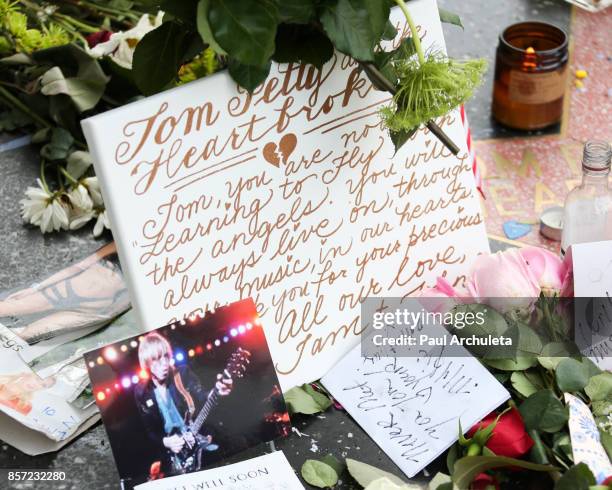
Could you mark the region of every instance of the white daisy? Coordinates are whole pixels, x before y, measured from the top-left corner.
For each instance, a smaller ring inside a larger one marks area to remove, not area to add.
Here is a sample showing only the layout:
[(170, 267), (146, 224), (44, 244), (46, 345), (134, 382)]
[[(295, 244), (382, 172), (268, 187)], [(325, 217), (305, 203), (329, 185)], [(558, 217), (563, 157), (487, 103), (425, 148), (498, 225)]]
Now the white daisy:
[(22, 208), (22, 215), (23, 219), (32, 224), (39, 227), (43, 233), (69, 228), (69, 210), (67, 205), (63, 200), (65, 194), (56, 192), (52, 194), (37, 178), (38, 187), (28, 187), (25, 192), (27, 198), (20, 201)]
[(99, 237), (102, 233), (105, 228), (110, 230), (111, 228), (110, 222), (108, 216), (106, 209), (102, 209), (97, 215), (97, 219), (93, 232), (94, 237)]
[(87, 187), (83, 183), (79, 183), (75, 186), (74, 186), (68, 194), (68, 196), (72, 205), (75, 210), (84, 211), (88, 211), (93, 208), (94, 204)]

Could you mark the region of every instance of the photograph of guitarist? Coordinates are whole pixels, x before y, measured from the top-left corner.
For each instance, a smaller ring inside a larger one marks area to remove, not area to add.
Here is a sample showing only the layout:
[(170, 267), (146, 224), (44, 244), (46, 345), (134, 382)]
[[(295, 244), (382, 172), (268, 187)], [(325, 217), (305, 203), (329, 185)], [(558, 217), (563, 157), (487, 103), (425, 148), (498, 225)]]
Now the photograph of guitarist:
[[(185, 415), (193, 417), (215, 391), (218, 396), (227, 396), (232, 392), (233, 381), (227, 370), (222, 374), (218, 374), (214, 389), (204, 389), (195, 375), (187, 366), (174, 366), (172, 348), (167, 339), (154, 331), (144, 336), (139, 346), (138, 354), (140, 367), (150, 374), (148, 381), (137, 385), (134, 394), (138, 410), (149, 439), (158, 450), (164, 470), (174, 474), (178, 470), (171, 467), (171, 459), (166, 456), (178, 455), (186, 445), (191, 449), (196, 443), (196, 436), (202, 440), (202, 435), (189, 433)], [(212, 438), (207, 436), (204, 444), (209, 451), (218, 448), (212, 442)]]

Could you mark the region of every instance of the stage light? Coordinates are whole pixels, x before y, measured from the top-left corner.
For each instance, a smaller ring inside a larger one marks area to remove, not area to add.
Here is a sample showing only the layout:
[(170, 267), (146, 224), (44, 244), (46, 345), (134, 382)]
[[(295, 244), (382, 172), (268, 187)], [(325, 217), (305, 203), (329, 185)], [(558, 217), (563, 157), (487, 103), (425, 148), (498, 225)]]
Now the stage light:
[(254, 323), (256, 326), (260, 326), (261, 324), (261, 320), (258, 318), (257, 317), (254, 321)]
[(105, 390), (107, 394), (110, 394), (111, 392), (110, 388), (106, 388), (106, 390)]
[(244, 325), (240, 325), (238, 328), (239, 335), (240, 334), (244, 334), (246, 331), (246, 329)]
[(247, 322), (246, 326), (247, 330), (251, 330), (253, 327), (253, 325), (249, 322)]
[(133, 375), (131, 380), (134, 385), (138, 384), (139, 382), (139, 377), (137, 375)]
[(130, 343), (130, 345), (132, 348), (136, 348), (138, 346), (138, 342), (136, 340), (132, 340)]
[(143, 380), (144, 380), (148, 379), (149, 375), (146, 369), (141, 369), (139, 373), (139, 377)]
[(108, 347), (104, 350), (103, 354), (107, 361), (111, 362), (116, 360), (118, 356), (116, 349), (113, 347)]
[(95, 363), (92, 361), (89, 362), (89, 367), (91, 368), (95, 367)]
[(184, 318), (180, 320), (180, 324), (184, 326), (186, 323)]
[(121, 382), (121, 385), (125, 388), (129, 388), (131, 385), (131, 381), (129, 377), (124, 377)]
[(226, 343), (229, 341), (229, 337), (225, 336), (223, 338), (223, 342)]
[(115, 390), (119, 391), (120, 389), (120, 385), (117, 383), (115, 383), (114, 386)]
[(102, 365), (104, 362), (103, 358), (100, 356), (96, 359), (97, 364)]
[(125, 345), (121, 345), (120, 349), (122, 352), (126, 352), (128, 349), (128, 347), (124, 344)]
[(170, 330), (175, 330), (176, 329), (176, 325), (174, 324), (172, 324), (170, 328), (172, 329)]
[(214, 345), (218, 347), (219, 346), (221, 345), (221, 341), (218, 339), (217, 338), (214, 342)]
[(195, 351), (194, 349), (190, 349), (188, 352), (188, 356), (190, 357), (194, 357), (195, 355)]
[(196, 354), (200, 355), (201, 354), (203, 353), (203, 347), (200, 345), (198, 345), (195, 350)]
[(103, 401), (105, 400), (106, 396), (104, 392), (103, 391), (99, 391), (101, 392), (98, 392), (97, 397), (98, 401), (102, 402)]
[(206, 347), (208, 351), (212, 350), (212, 344), (210, 343), (208, 343)]
[(230, 335), (233, 337), (236, 337), (238, 334), (238, 330), (236, 328), (232, 328), (230, 331)]
[(184, 359), (184, 354), (182, 352), (178, 352), (175, 356), (176, 361), (178, 362), (182, 362)]

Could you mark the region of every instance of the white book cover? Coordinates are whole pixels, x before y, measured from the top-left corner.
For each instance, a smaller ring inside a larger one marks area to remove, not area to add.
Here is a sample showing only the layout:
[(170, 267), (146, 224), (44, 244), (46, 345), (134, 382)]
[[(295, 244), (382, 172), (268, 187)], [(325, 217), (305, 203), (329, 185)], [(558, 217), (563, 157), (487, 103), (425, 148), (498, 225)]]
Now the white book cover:
[[(148, 330), (228, 302), (250, 297), (256, 301), (283, 390), (321, 377), (360, 340), (360, 301), (368, 296), (404, 296), (434, 283), (437, 276), (444, 275), (452, 282), (464, 275), (476, 254), (489, 251), (483, 218), (458, 110), (437, 121), (462, 151), (457, 158), (423, 127), (397, 154), (378, 114), (390, 95), (376, 90), (352, 59), (338, 53), (320, 71), (311, 66), (276, 64), (267, 80), (251, 95), (236, 86), (225, 71), (82, 121), (82, 126), (94, 160), (134, 308), (142, 326)], [(416, 0), (409, 3), (425, 49), (446, 50), (435, 0)], [(404, 35), (408, 34), (401, 11), (395, 9), (392, 20)]]

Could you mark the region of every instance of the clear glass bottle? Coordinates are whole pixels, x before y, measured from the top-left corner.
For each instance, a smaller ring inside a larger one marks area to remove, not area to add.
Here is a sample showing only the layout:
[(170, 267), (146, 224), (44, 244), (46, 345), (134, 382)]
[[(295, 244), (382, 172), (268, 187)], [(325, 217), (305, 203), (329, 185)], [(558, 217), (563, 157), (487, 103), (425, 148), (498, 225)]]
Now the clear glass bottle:
[(612, 240), (612, 193), (608, 183), (611, 165), (612, 149), (608, 143), (603, 141), (589, 141), (585, 144), (582, 164), (583, 174), (582, 183), (571, 191), (565, 200), (564, 219), (561, 250), (563, 255), (571, 245), (577, 243)]

